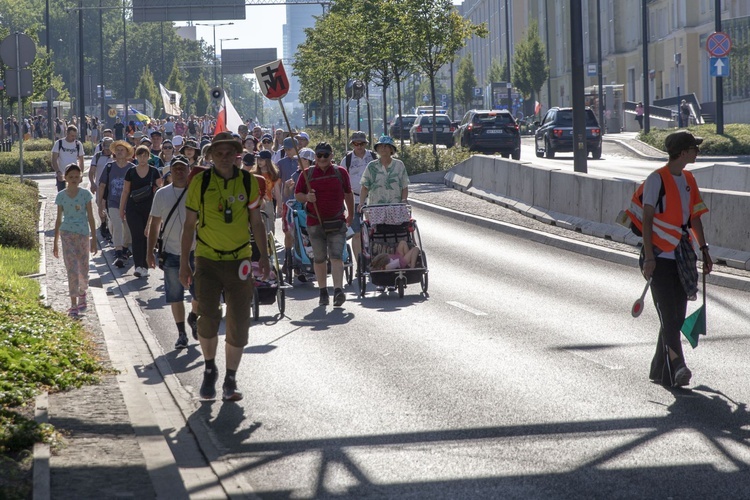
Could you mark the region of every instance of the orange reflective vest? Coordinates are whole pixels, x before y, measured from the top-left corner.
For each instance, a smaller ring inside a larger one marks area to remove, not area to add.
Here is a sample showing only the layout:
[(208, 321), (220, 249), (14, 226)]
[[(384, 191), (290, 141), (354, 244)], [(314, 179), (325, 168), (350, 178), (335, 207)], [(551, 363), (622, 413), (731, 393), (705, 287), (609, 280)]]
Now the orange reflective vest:
[[(659, 212), (655, 212), (652, 231), (652, 244), (664, 252), (670, 252), (678, 245), (682, 236), (683, 220), (683, 215), (681, 199), (677, 186), (669, 170), (666, 166), (656, 170), (660, 174), (666, 201), (666, 207)], [(702, 199), (696, 182), (693, 175), (685, 169), (682, 173), (685, 177), (689, 189), (690, 199), (689, 203), (691, 220), (707, 212), (708, 209)], [(632, 197), (630, 207), (626, 212), (634, 226), (642, 232), (643, 206), (643, 196), (644, 182), (638, 188)]]

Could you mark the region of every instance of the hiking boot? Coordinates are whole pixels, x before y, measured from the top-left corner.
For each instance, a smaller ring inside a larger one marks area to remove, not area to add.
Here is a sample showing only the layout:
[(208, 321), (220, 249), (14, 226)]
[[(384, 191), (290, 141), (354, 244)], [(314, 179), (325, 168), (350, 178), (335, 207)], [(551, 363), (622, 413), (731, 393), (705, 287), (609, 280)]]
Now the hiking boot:
[(223, 401), (239, 401), (243, 399), (243, 394), (237, 390), (236, 383), (235, 379), (225, 379), (222, 389), (223, 389)]
[(178, 338), (174, 345), (175, 350), (176, 349), (183, 349), (188, 347), (188, 340), (187, 336), (185, 332), (179, 332)]
[(328, 292), (326, 288), (320, 288), (319, 306), (326, 306), (330, 304), (330, 300)]
[(681, 366), (675, 373), (673, 387), (682, 387), (688, 385), (692, 376), (691, 371), (685, 366)]
[(120, 250), (116, 250), (115, 255), (114, 266), (118, 268), (123, 268), (124, 266), (124, 262), (125, 258), (123, 252)]
[(346, 296), (342, 289), (338, 288), (336, 288), (334, 292), (334, 298), (333, 305), (337, 307), (339, 307), (343, 305), (343, 304), (346, 300)]
[(216, 369), (209, 370), (204, 370), (203, 381), (200, 390), (200, 398), (209, 400), (216, 398), (216, 392), (215, 385), (218, 377), (218, 373)]
[(198, 317), (194, 312), (190, 312), (187, 318), (187, 322), (191, 329), (192, 337), (193, 335), (194, 340), (198, 341), (198, 327), (197, 323)]

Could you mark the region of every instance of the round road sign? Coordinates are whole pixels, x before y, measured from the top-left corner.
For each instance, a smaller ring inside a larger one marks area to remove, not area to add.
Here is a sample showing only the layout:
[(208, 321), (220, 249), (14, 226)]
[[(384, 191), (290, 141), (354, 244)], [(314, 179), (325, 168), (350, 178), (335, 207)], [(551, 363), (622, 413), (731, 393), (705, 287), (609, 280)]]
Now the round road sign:
[[(33, 40), (27, 35), (20, 33), (13, 33), (4, 38), (0, 44), (0, 57), (7, 66), (14, 69), (20, 69), (28, 67), (34, 61), (36, 54), (36, 46)], [(17, 57), (21, 64), (19, 65), (17, 61)]]
[(727, 34), (723, 32), (714, 32), (707, 38), (706, 47), (709, 54), (713, 57), (720, 58), (725, 57), (730, 53), (732, 45), (731, 40)]
[(117, 112), (115, 108), (110, 108), (108, 111), (108, 116), (111, 118), (115, 118), (117, 114)]

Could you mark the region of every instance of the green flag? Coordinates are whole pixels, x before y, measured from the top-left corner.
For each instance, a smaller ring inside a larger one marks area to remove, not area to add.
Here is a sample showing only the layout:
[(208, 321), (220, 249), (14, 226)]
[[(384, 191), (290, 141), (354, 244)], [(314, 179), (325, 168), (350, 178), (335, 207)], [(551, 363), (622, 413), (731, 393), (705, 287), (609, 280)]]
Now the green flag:
[(699, 335), (706, 335), (706, 322), (705, 305), (702, 305), (699, 309), (686, 318), (681, 328), (682, 332), (693, 348), (697, 348), (699, 337)]

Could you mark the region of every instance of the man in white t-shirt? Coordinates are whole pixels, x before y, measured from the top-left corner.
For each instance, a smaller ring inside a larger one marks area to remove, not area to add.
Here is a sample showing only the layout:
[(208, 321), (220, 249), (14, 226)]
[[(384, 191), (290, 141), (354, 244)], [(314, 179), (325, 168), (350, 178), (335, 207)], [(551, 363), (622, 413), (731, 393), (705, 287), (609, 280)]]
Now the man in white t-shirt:
[[(182, 349), (188, 347), (188, 340), (185, 328), (184, 288), (179, 279), (179, 274), (182, 232), (186, 213), (185, 205), (188, 174), (188, 159), (181, 155), (173, 157), (170, 169), (172, 182), (155, 193), (148, 223), (149, 230), (147, 248), (152, 249), (157, 247), (158, 233), (163, 223), (164, 229), (162, 236), (162, 246), (159, 253), (159, 266), (164, 272), (164, 286), (166, 301), (170, 306), (178, 332), (178, 338), (175, 344), (175, 349)], [(197, 316), (193, 311), (198, 311), (193, 286), (191, 282), (190, 292), (192, 299), (192, 310), (188, 316), (188, 323), (192, 330), (193, 337), (197, 340)], [(149, 267), (156, 268), (156, 260), (153, 252), (147, 252), (147, 260)], [(190, 263), (194, 269), (192, 251), (191, 250)], [(193, 250), (196, 245), (193, 240)]]
[(77, 127), (73, 125), (69, 125), (66, 130), (66, 137), (54, 142), (52, 150), (52, 170), (56, 173), (57, 188), (58, 192), (66, 188), (63, 176), (66, 166), (72, 163), (77, 163), (81, 172), (85, 172), (84, 165), (84, 149), (82, 143), (76, 139), (78, 131)]
[(359, 215), (359, 201), (360, 182), (363, 174), (368, 164), (378, 158), (377, 155), (367, 148), (369, 142), (365, 133), (361, 131), (357, 131), (351, 134), (350, 146), (354, 149), (346, 154), (341, 162), (341, 166), (345, 167), (349, 173), (351, 185), (354, 195), (355, 211), (355, 215), (352, 221), (351, 227), (354, 233), (352, 238), (354, 258), (355, 261), (362, 250), (361, 245), (360, 233), (361, 227)]
[(167, 117), (166, 121), (163, 126), (165, 135), (166, 135), (166, 138), (171, 140), (173, 138), (175, 126), (175, 122), (172, 119), (172, 117)]

